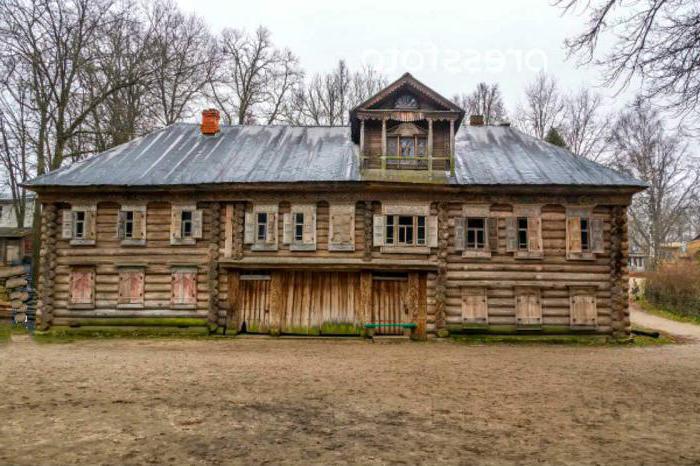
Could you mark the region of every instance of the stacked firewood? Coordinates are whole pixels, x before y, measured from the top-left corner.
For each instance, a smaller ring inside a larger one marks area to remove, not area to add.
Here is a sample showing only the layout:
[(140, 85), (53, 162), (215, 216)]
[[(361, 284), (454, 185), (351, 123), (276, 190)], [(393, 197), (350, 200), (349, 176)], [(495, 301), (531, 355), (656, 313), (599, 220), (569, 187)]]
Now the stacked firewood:
[(8, 267), (0, 269), (0, 284), (5, 291), (4, 294), (5, 301), (0, 302), (0, 318), (5, 319), (11, 319), (17, 323), (23, 323), (27, 321), (27, 315), (32, 305), (33, 294), (29, 287), (28, 272), (27, 267), (21, 266), (15, 267)]

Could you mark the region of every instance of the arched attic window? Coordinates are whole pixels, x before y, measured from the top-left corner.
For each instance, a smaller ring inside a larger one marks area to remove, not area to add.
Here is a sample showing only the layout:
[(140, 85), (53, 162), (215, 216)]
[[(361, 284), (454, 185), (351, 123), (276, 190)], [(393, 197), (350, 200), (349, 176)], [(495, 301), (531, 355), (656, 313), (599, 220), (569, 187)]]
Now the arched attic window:
[(400, 109), (414, 109), (418, 108), (418, 103), (415, 97), (409, 94), (402, 94), (396, 99), (395, 104), (395, 108)]

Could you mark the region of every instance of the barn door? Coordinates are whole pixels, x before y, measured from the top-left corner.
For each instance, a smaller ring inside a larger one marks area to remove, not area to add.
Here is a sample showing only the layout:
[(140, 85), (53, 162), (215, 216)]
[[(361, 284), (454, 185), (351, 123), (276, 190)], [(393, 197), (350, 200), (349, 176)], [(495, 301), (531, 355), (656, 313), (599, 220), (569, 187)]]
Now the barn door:
[(241, 274), (239, 279), (238, 302), (237, 310), (239, 314), (238, 319), (239, 331), (245, 331), (249, 333), (268, 333), (270, 328), (270, 284), (271, 282), (269, 274)]
[[(372, 322), (378, 324), (386, 324), (411, 323), (413, 318), (410, 306), (406, 299), (408, 288), (408, 279), (406, 274), (398, 274), (384, 275), (376, 274), (373, 276), (372, 291)], [(403, 335), (410, 332), (401, 327), (385, 325), (376, 329), (376, 334), (387, 335)]]

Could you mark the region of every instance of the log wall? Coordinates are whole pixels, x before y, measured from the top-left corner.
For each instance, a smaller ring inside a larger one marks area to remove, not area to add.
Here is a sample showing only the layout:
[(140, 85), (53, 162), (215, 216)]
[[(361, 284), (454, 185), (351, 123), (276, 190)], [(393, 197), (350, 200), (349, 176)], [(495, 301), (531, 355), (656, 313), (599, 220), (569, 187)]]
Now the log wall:
[[(604, 219), (605, 252), (590, 260), (566, 260), (566, 205), (579, 201), (575, 196), (533, 196), (429, 194), (382, 191), (377, 189), (351, 192), (291, 192), (274, 196), (270, 192), (220, 193), (178, 194), (182, 198), (194, 198), (203, 213), (203, 237), (190, 245), (171, 245), (169, 240), (171, 216), (167, 193), (140, 194), (140, 199), (147, 203), (146, 246), (122, 246), (116, 235), (116, 222), (120, 203), (134, 203), (131, 199), (118, 200), (115, 196), (97, 204), (95, 245), (73, 245), (60, 237), (60, 220), (63, 209), (70, 208), (70, 198), (54, 198), (45, 205), (42, 229), (44, 240), (40, 297), (41, 326), (64, 325), (98, 318), (141, 317), (194, 317), (208, 321), (211, 326), (236, 328), (231, 311), (232, 282), (236, 287), (240, 270), (253, 268), (263, 270), (281, 267), (286, 269), (368, 271), (401, 270), (421, 270), (426, 277), (423, 325), (429, 334), (461, 323), (462, 288), (467, 287), (486, 288), (489, 325), (511, 327), (516, 325), (514, 290), (518, 287), (535, 287), (541, 290), (543, 325), (565, 328), (569, 325), (569, 286), (584, 286), (594, 289), (597, 302), (597, 332), (623, 336), (629, 333), (629, 315), (625, 302), (627, 242), (626, 235), (626, 207), (629, 196), (586, 198), (585, 203), (598, 205), (593, 213)], [(382, 203), (430, 204), (430, 213), (439, 219), (438, 247), (431, 249), (429, 254), (405, 254), (387, 253), (372, 245), (372, 215), (381, 213)], [(455, 248), (454, 219), (461, 216), (463, 204), (490, 202), (492, 216), (498, 216), (498, 247), (487, 259), (465, 258)], [(506, 249), (505, 217), (511, 215), (513, 203), (542, 204), (542, 233), (544, 256), (540, 259), (515, 259)], [(243, 240), (245, 210), (250, 203), (272, 203), (279, 204), (278, 251), (254, 251)], [(317, 222), (316, 251), (292, 251), (283, 243), (282, 218), (292, 204), (316, 203)], [(355, 251), (328, 251), (329, 205), (334, 202), (355, 202)], [(145, 271), (144, 304), (141, 308), (122, 308), (117, 305), (119, 267), (142, 264)], [(179, 265), (197, 268), (197, 303), (192, 309), (174, 309), (170, 302), (171, 270)], [(90, 266), (95, 268), (95, 301), (93, 309), (77, 309), (69, 304), (69, 280), (71, 267)], [(359, 299), (369, 299), (361, 291)], [(76, 197), (72, 202), (86, 202)]]

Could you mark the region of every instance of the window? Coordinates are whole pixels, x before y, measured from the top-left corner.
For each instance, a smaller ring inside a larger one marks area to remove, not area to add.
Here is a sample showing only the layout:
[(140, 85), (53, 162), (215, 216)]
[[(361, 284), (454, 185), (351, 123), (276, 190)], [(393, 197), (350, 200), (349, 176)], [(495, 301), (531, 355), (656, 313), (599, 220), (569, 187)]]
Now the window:
[(515, 304), (516, 324), (520, 326), (538, 326), (542, 324), (542, 311), (540, 293), (540, 289), (530, 288), (515, 288)]
[(486, 245), (485, 232), (485, 218), (467, 218), (466, 225), (466, 236), (465, 249), (484, 249)]
[(268, 214), (265, 212), (259, 212), (256, 216), (256, 237), (258, 241), (266, 241), (267, 237), (268, 218)]
[(129, 239), (133, 239), (134, 235), (134, 211), (125, 211), (124, 214), (124, 238)]
[(304, 237), (303, 235), (304, 231), (304, 214), (300, 212), (294, 213), (294, 241), (303, 241)]
[(118, 304), (133, 305), (142, 305), (144, 302), (144, 284), (145, 274), (143, 269), (134, 268), (132, 269), (126, 269), (119, 271)]
[(518, 242), (517, 244), (518, 250), (525, 251), (529, 250), (528, 235), (528, 221), (527, 217), (519, 217), (517, 221), (517, 234)]
[(193, 238), (193, 214), (191, 210), (183, 210), (181, 213), (181, 238)]
[(572, 287), (570, 290), (570, 326), (586, 328), (596, 327), (597, 323), (597, 312), (596, 293), (595, 289), (591, 289), (578, 287)]
[(415, 143), (413, 137), (400, 137), (400, 147), (401, 151), (400, 156), (403, 157), (415, 157)]
[(418, 157), (425, 157), (427, 154), (426, 146), (427, 148), (426, 139), (424, 138), (417, 138), (416, 141), (416, 153)]
[(171, 301), (173, 305), (182, 306), (195, 307), (197, 300), (196, 269), (184, 269), (180, 270), (176, 270), (172, 272), (171, 291)]
[(82, 306), (92, 306), (94, 302), (94, 295), (95, 273), (94, 268), (77, 268), (70, 271), (70, 304)]
[(486, 288), (462, 288), (462, 320), (463, 324), (484, 324), (488, 322), (488, 304)]
[(581, 248), (584, 253), (590, 251), (590, 233), (589, 220), (586, 218), (581, 218), (580, 221)]
[(425, 216), (386, 215), (385, 239), (384, 242), (388, 245), (408, 246), (417, 245), (426, 245), (426, 220)]
[(74, 238), (81, 239), (85, 238), (86, 234), (86, 213), (83, 211), (75, 211), (74, 214)]
[(385, 155), (393, 156), (397, 156), (397, 138), (395, 137), (388, 137), (387, 140), (387, 154)]

